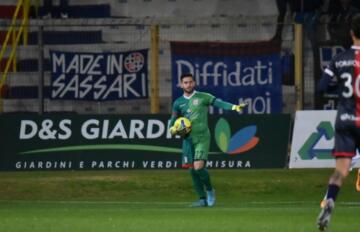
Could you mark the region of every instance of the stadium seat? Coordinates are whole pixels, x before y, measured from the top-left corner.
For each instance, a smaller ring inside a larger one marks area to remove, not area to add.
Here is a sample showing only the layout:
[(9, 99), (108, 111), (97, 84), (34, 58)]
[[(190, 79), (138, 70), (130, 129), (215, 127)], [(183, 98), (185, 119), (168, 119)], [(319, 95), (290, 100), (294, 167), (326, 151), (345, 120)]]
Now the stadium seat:
[[(94, 5), (70, 5), (67, 9), (66, 13), (67, 13), (69, 18), (107, 18), (111, 17), (110, 5), (108, 4), (98, 4)], [(53, 13), (55, 15), (60, 15), (60, 8), (56, 6), (54, 6)], [(40, 7), (38, 12), (42, 12), (44, 11), (42, 7)], [(34, 17), (36, 15), (32, 14), (33, 18)]]
[[(82, 30), (84, 31), (44, 31), (43, 38), (43, 42), (45, 45), (68, 44), (86, 44), (101, 43), (102, 41), (102, 32), (100, 31), (88, 31)], [(33, 32), (29, 33), (29, 45), (34, 44), (34, 45), (38, 44), (38, 33), (36, 32)]]
[[(98, 31), (88, 31), (82, 30), (84, 31), (44, 31), (43, 36), (43, 41), (45, 45), (68, 44), (85, 44), (102, 43), (102, 32), (97, 30)], [(34, 31), (29, 33), (28, 38), (28, 45), (38, 45), (38, 31)], [(6, 35), (7, 31), (0, 31), (0, 44), (2, 44), (5, 40)], [(11, 44), (12, 38), (11, 36), (9, 41)]]

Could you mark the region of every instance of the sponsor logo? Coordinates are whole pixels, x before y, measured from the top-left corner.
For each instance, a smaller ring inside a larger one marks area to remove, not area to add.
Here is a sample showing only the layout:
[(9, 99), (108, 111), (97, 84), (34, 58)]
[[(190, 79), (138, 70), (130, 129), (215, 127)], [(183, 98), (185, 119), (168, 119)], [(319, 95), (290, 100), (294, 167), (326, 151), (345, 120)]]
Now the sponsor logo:
[(315, 158), (320, 159), (330, 159), (332, 158), (331, 153), (331, 149), (326, 149), (316, 148), (321, 139), (326, 138), (324, 139), (329, 140), (333, 139), (334, 135), (334, 130), (332, 126), (330, 121), (322, 121), (317, 126), (315, 131), (311, 134), (303, 145), (299, 150), (298, 153), (302, 160), (310, 160)]
[[(129, 124), (120, 120), (111, 122), (107, 119), (100, 120), (96, 119), (88, 119), (81, 124), (79, 129), (82, 138), (89, 141), (94, 140), (110, 140), (119, 139), (123, 140), (142, 139), (158, 139), (165, 136), (167, 140), (172, 138), (167, 129), (165, 123), (160, 120), (152, 119), (146, 121), (138, 120), (130, 120)], [(215, 140), (221, 152), (213, 151), (208, 154), (219, 154), (223, 153), (233, 155), (245, 152), (255, 147), (259, 143), (259, 138), (255, 136), (257, 129), (257, 125), (251, 125), (238, 130), (232, 137), (230, 131), (230, 125), (224, 118), (220, 118), (216, 124), (215, 129)], [(37, 122), (30, 120), (21, 120), (19, 134), (19, 140), (31, 140), (36, 139), (45, 140), (71, 140), (74, 132), (72, 126), (72, 121), (69, 119), (63, 119), (57, 122), (50, 119), (44, 119), (43, 121)], [(87, 144), (57, 147), (53, 147), (30, 150), (21, 152), (20, 154), (30, 154), (56, 152), (64, 152), (100, 150), (121, 150), (144, 151), (148, 151), (170, 153), (180, 153), (183, 151), (178, 147), (172, 147), (137, 144), (133, 144), (129, 143), (125, 144), (119, 142), (115, 144)]]
[(215, 129), (215, 139), (218, 146), (221, 151), (228, 154), (233, 155), (243, 153), (255, 147), (259, 143), (260, 139), (255, 136), (257, 129), (257, 125), (251, 125), (246, 127), (239, 130), (233, 135), (231, 137), (231, 131), (229, 123), (223, 118), (220, 118), (217, 123)]

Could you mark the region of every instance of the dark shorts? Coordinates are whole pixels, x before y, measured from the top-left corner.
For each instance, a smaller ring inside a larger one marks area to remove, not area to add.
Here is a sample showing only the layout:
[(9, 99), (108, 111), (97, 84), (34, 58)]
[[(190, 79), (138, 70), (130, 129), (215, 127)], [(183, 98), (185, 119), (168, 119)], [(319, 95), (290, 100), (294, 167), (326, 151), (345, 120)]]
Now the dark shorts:
[(351, 158), (355, 156), (356, 154), (356, 149), (359, 148), (360, 142), (360, 128), (355, 126), (354, 124), (349, 124), (349, 123), (342, 125), (340, 124), (342, 123), (336, 123), (341, 125), (335, 125), (335, 144), (333, 152), (333, 156), (337, 158), (342, 157), (347, 157)]

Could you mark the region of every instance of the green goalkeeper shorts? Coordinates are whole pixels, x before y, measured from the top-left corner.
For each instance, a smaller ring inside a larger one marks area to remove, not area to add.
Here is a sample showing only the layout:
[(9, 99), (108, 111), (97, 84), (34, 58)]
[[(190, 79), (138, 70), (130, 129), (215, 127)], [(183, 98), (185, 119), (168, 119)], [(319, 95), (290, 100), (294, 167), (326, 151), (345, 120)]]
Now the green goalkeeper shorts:
[(209, 151), (210, 141), (208, 140), (206, 141), (202, 141), (198, 143), (194, 144), (194, 148), (195, 152), (194, 156), (194, 160), (206, 160), (208, 159), (208, 155)]
[(202, 139), (198, 140), (198, 142), (197, 143), (193, 143), (191, 137), (189, 137), (183, 140), (182, 148), (183, 154), (182, 163), (185, 164), (189, 164), (193, 163), (194, 160), (207, 160), (208, 158), (209, 149), (210, 145), (210, 139), (205, 138), (208, 136), (204, 136)]

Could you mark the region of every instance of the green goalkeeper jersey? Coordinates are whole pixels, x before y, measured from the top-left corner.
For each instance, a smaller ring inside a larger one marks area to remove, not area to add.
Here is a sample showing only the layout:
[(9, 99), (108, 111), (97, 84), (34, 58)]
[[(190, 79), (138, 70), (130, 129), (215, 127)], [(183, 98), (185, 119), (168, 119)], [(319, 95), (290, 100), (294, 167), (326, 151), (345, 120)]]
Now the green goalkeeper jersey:
[(209, 135), (208, 120), (208, 110), (209, 106), (213, 105), (220, 108), (227, 110), (232, 109), (233, 104), (226, 102), (220, 100), (208, 93), (195, 91), (191, 96), (187, 97), (183, 95), (175, 100), (173, 104), (172, 111), (172, 116), (169, 124), (170, 128), (174, 123), (177, 117), (182, 116), (188, 118), (191, 122), (192, 127), (190, 135), (195, 143), (201, 136), (205, 136)]

